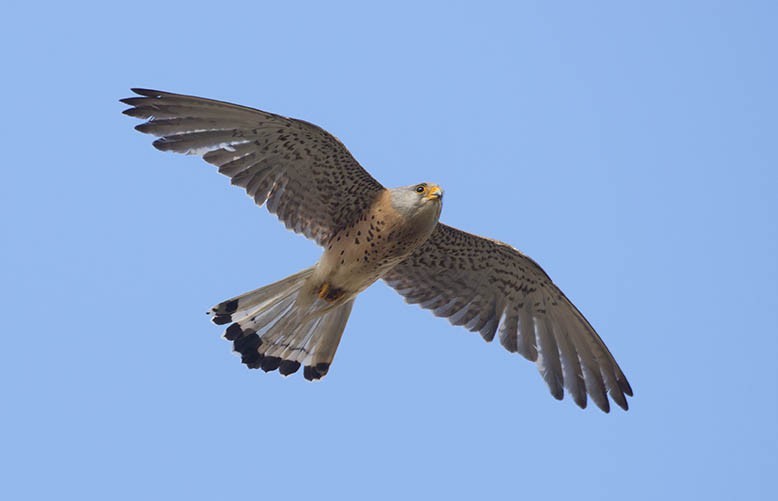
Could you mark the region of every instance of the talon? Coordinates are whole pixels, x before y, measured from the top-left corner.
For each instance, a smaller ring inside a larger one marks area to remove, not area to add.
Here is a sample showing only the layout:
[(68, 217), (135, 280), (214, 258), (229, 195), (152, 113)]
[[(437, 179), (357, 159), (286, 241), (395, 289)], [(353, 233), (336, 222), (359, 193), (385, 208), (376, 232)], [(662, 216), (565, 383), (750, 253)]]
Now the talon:
[(345, 292), (343, 289), (336, 288), (330, 287), (330, 283), (323, 283), (318, 292), (318, 297), (324, 300), (329, 302), (333, 302), (337, 300), (343, 296)]

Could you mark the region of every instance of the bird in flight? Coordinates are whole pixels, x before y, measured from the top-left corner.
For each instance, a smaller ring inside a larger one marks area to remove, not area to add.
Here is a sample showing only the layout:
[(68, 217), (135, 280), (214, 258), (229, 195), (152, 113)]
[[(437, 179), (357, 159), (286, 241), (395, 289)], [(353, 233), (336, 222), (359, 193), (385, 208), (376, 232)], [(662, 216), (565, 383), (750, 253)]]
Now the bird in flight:
[(317, 380), (327, 375), (356, 297), (380, 278), (411, 302), (492, 341), (496, 335), (504, 348), (534, 362), (554, 397), (562, 400), (565, 388), (579, 407), (586, 408), (588, 397), (606, 413), (610, 408), (608, 396), (625, 411), (633, 391), (615, 359), (592, 326), (535, 261), (508, 244), (468, 233), (439, 222), (443, 197), (442, 187), (428, 181), (388, 190), (372, 177), (335, 136), (308, 122), (226, 102), (147, 89), (132, 89), (137, 96), (120, 100), (131, 107), (123, 113), (147, 121), (134, 128), (157, 137), (153, 144), (159, 150), (201, 156), (249, 194), (259, 206), (266, 205), (288, 228), (313, 240), (324, 249), (318, 263), (282, 280), (219, 303), (209, 311), (214, 323), (228, 326), (224, 334), (247, 367), (292, 374), (302, 367), (305, 379)]

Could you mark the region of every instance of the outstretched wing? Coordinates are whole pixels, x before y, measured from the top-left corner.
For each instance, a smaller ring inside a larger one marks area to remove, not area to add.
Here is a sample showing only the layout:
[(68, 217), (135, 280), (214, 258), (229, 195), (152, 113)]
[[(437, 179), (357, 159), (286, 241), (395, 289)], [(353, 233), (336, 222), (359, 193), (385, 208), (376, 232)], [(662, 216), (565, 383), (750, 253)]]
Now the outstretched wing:
[(268, 210), (278, 216), (287, 227), (312, 239), (322, 245), (334, 234), (356, 221), (371, 205), (383, 187), (359, 165), (342, 143), (329, 133), (313, 124), (238, 105), (196, 97), (143, 89), (131, 89), (140, 96), (120, 100), (131, 107), (124, 114), (149, 120), (135, 127), (138, 131), (160, 137), (153, 144), (158, 150), (201, 155), (205, 161), (217, 166), (220, 172), (231, 178), (232, 184), (243, 187), (259, 206), (267, 203)]
[(633, 396), (630, 385), (606, 346), (586, 319), (533, 260), (507, 244), (473, 235), (439, 223), (427, 242), (382, 278), (410, 303), (417, 303), (439, 316), (448, 317), (450, 322), (480, 333), (486, 341), (491, 341), (498, 330), (501, 344), (510, 352), (517, 352), (535, 363), (555, 398), (562, 399), (565, 387), (580, 407), (585, 408), (588, 394), (603, 411), (608, 412), (610, 408), (607, 393), (625, 411), (628, 407), (625, 395)]

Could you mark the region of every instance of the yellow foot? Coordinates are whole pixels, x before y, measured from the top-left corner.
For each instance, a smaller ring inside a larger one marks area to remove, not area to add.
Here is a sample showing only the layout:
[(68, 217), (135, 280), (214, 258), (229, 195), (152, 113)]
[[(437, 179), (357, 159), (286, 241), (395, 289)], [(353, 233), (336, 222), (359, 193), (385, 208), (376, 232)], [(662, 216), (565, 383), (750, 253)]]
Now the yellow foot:
[(324, 282), (321, 286), (318, 292), (318, 297), (329, 302), (333, 302), (340, 298), (344, 293), (345, 291), (341, 289), (330, 287), (330, 283)]

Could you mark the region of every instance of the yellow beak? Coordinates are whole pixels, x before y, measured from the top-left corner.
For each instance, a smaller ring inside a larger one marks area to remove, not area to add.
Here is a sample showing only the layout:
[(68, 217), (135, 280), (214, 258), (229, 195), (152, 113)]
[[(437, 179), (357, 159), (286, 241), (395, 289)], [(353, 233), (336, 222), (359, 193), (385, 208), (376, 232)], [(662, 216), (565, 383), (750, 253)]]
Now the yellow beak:
[(429, 189), (429, 190), (425, 198), (429, 200), (439, 199), (442, 198), (443, 194), (443, 190), (439, 187), (438, 186), (434, 186)]

